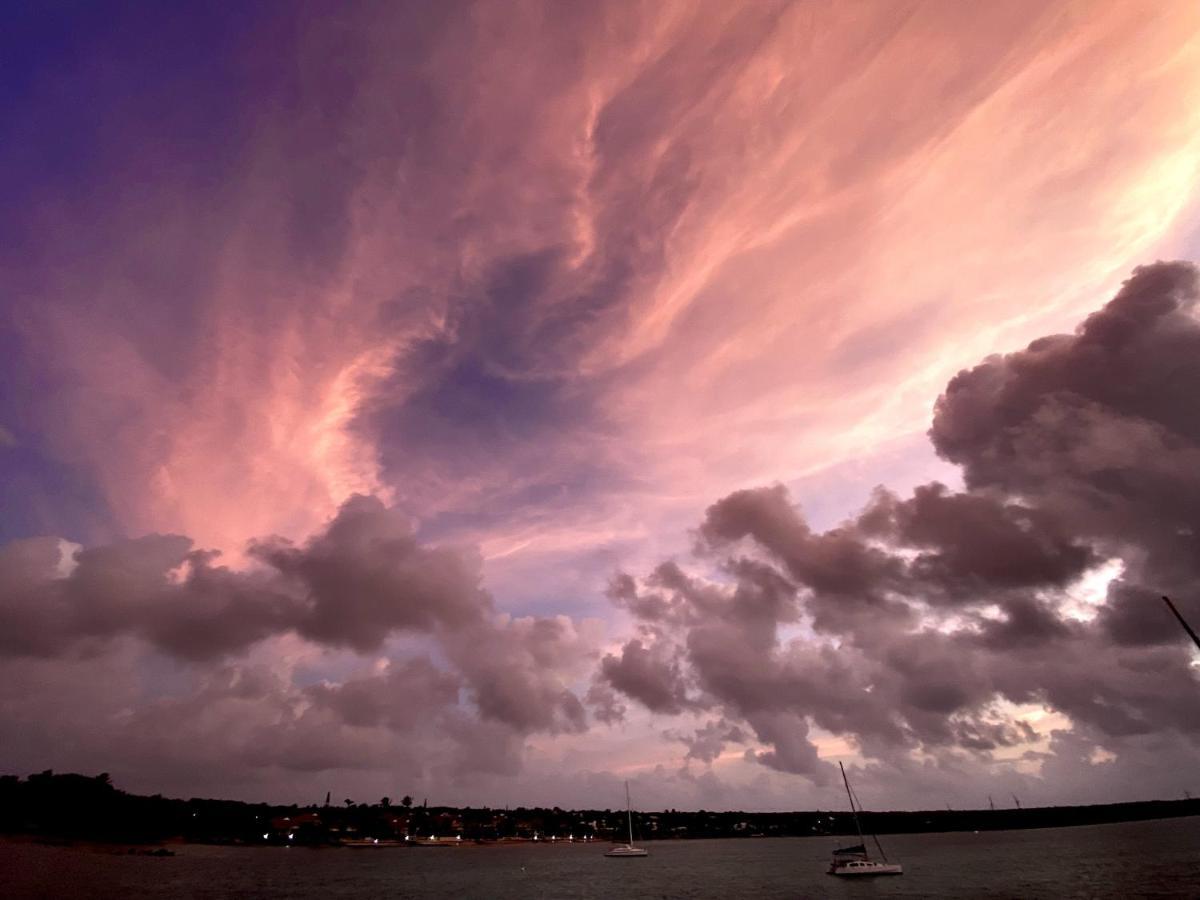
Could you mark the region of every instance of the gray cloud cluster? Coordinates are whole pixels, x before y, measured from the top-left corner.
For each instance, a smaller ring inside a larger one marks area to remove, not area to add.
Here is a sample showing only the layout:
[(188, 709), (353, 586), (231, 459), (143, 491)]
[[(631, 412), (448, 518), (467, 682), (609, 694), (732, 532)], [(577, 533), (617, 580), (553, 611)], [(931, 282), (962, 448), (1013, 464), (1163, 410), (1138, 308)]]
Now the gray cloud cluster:
[[(928, 483), (904, 499), (881, 487), (860, 515), (824, 533), (813, 532), (781, 486), (735, 492), (710, 506), (697, 532), (697, 554), (720, 567), (720, 578), (698, 578), (667, 562), (640, 581), (623, 574), (614, 581), (609, 596), (636, 619), (640, 635), (601, 661), (597, 683), (659, 713), (712, 710), (721, 715), (688, 739), (697, 758), (710, 760), (732, 724), (745, 723), (767, 751), (748, 751), (764, 765), (823, 781), (829, 773), (808, 736), (812, 726), (852, 738), (867, 756), (894, 762), (915, 750), (935, 755), (985, 754), (1031, 741), (1036, 733), (1003, 705), (1035, 703), (1063, 713), (1096, 742), (1167, 732), (1200, 743), (1200, 711), (1177, 697), (1197, 686), (1188, 643), (1156, 598), (1165, 591), (1178, 595), (1186, 613), (1200, 618), (1200, 420), (1194, 415), (1200, 391), (1200, 326), (1192, 312), (1198, 293), (1196, 268), (1185, 263), (1161, 263), (1138, 269), (1113, 300), (1070, 334), (1038, 340), (1022, 351), (989, 359), (954, 378), (939, 401), (930, 434), (938, 454), (963, 467), (965, 491)], [(1071, 596), (1090, 571), (1115, 558), (1124, 568), (1092, 615), (1071, 613)]]
[(258, 565), (238, 571), (215, 564), (215, 554), (196, 550), (185, 536), (155, 535), (76, 551), (64, 564), (62, 543), (52, 538), (21, 541), (0, 548), (0, 657), (72, 657), (97, 653), (123, 638), (138, 638), (167, 656), (199, 663), (240, 654), (267, 638), (293, 633), (321, 646), (365, 653), (379, 650), (391, 635), (416, 634), (431, 639), (450, 668), (443, 670), (422, 659), (411, 660), (379, 674), (309, 691), (306, 699), (350, 725), (406, 728), (425, 705), (455, 706), (462, 689), (479, 717), (519, 736), (536, 731), (578, 731), (585, 727), (584, 706), (567, 685), (575, 669), (588, 663), (589, 639), (564, 617), (512, 619), (498, 615), (489, 594), (481, 588), (480, 562), (474, 554), (454, 548), (421, 546), (402, 517), (376, 499), (357, 495), (346, 502), (326, 528), (299, 546), (278, 537), (253, 543), (249, 554)]
[(1022, 353), (992, 358), (953, 379), (938, 404), (930, 435), (938, 453), (962, 467), (965, 482), (972, 493), (997, 492), (1025, 500), (1075, 538), (1125, 562), (1125, 577), (1102, 614), (1109, 636), (1121, 643), (1173, 641), (1172, 630), (1145, 623), (1128, 608), (1145, 600), (1145, 592), (1174, 594), (1190, 606), (1200, 586), (1200, 418), (1196, 414), (1196, 399), (1200, 394), (1200, 327), (1194, 314), (1197, 297), (1197, 272), (1191, 264), (1161, 264), (1139, 268), (1111, 302), (1088, 318), (1074, 335), (1039, 339)]
[(289, 627), (302, 616), (302, 602), (281, 592), (278, 585), (262, 572), (238, 573), (213, 565), (214, 554), (194, 550), (190, 539), (175, 535), (153, 535), (73, 552), (69, 574), (60, 575), (66, 545), (54, 538), (27, 539), (0, 546), (0, 655), (54, 656), (100, 646), (105, 641), (123, 634), (137, 634), (169, 654), (197, 660), (239, 651), (269, 635)]
[[(920, 785), (944, 772), (1049, 738), (1050, 751), (1028, 753), (1055, 771), (1102, 745), (1126, 768), (1163, 746), (1177, 759), (1200, 740), (1200, 712), (1176, 698), (1196, 683), (1189, 647), (1156, 598), (1165, 590), (1194, 618), (1200, 580), (1200, 428), (1189, 411), (1200, 389), (1200, 324), (1193, 318), (1197, 272), (1183, 263), (1140, 268), (1113, 301), (1069, 336), (1051, 337), (957, 375), (939, 402), (930, 435), (938, 452), (964, 469), (964, 491), (928, 483), (904, 497), (880, 487), (860, 514), (828, 531), (814, 532), (781, 486), (738, 491), (711, 505), (696, 531), (697, 572), (668, 560), (641, 578), (617, 574), (608, 597), (634, 619), (638, 631), (601, 659), (585, 627), (566, 617), (512, 618), (497, 614), (473, 552), (422, 544), (402, 517), (373, 497), (353, 497), (323, 529), (301, 543), (271, 537), (251, 544), (248, 569), (232, 570), (182, 536), (156, 535), (76, 550), (55, 539), (24, 540), (0, 548), (0, 664), (10, 685), (42, 684), (67, 717), (87, 724), (93, 758), (197, 767), (222, 759), (283, 772), (355, 771), (401, 764), (442, 778), (510, 776), (521, 768), (528, 735), (583, 732), (588, 716), (615, 724), (634, 702), (661, 717), (697, 717), (694, 732), (667, 731), (701, 765), (735, 748), (766, 768), (829, 784), (835, 772), (816, 752), (815, 730), (851, 738), (867, 757)], [(258, 648), (298, 638), (331, 654), (397, 656), (388, 640), (417, 637), (424, 650), (327, 681), (298, 679), (251, 660)], [(61, 736), (64, 724), (14, 689), (0, 690), (6, 744), (32, 759)], [(1090, 614), (1080, 614), (1080, 582), (1115, 559), (1124, 567)], [(1049, 735), (1013, 713), (1013, 703), (1046, 706), (1070, 718), (1074, 728)], [(160, 663), (186, 681), (182, 689), (147, 698), (144, 673)], [(583, 699), (571, 687), (590, 671), (596, 679)]]

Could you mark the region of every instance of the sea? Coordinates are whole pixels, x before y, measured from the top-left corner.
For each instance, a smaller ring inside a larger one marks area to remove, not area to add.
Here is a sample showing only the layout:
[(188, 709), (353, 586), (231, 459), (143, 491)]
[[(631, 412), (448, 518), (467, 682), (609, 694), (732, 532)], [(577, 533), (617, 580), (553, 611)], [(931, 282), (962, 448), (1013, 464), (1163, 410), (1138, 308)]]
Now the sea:
[(904, 864), (903, 876), (853, 880), (825, 875), (830, 853), (844, 838), (765, 838), (647, 842), (648, 858), (614, 859), (603, 857), (604, 844), (464, 846), (447, 849), (379, 848), (372, 849), (175, 845), (173, 858), (130, 855), (127, 848), (86, 846), (64, 847), (17, 840), (0, 843), (0, 898), (297, 898), (454, 898), (458, 900), (582, 900), (708, 898), (760, 900), (818, 898), (1200, 898), (1200, 817), (1070, 828), (880, 836), (888, 858)]

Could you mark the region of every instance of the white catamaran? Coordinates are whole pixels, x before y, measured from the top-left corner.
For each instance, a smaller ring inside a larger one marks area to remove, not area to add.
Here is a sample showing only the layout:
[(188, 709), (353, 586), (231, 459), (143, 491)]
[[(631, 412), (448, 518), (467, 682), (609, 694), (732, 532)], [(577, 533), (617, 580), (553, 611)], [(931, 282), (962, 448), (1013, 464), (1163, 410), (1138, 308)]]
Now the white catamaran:
[(629, 839), (627, 845), (617, 846), (607, 851), (604, 855), (608, 857), (621, 858), (638, 858), (648, 856), (648, 850), (641, 848), (633, 847), (632, 817), (628, 781), (626, 781), (625, 786), (627, 798), (627, 811)]
[(844, 768), (840, 762), (839, 763), (859, 839), (858, 845), (835, 850), (828, 874), (840, 876), (862, 876), (899, 875), (903, 874), (902, 865), (889, 862), (877, 837), (873, 834), (873, 840), (879, 851), (881, 861), (871, 859), (867, 851), (856, 806)]

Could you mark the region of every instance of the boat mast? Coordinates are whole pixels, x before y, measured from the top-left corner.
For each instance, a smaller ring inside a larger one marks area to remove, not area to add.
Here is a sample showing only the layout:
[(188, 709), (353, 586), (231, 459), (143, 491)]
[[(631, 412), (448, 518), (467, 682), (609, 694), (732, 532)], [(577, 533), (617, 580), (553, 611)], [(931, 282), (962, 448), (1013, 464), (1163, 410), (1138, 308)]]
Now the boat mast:
[(1161, 597), (1180, 624), (1191, 638), (1198, 648), (1200, 648), (1200, 638), (1183, 617), (1176, 608), (1172, 601), (1165, 595)]
[(632, 827), (631, 804), (628, 783), (627, 779), (625, 782), (625, 786), (627, 797), (627, 810), (629, 835), (628, 846), (632, 847)]
[[(887, 858), (886, 853), (883, 849), (881, 843), (878, 839), (877, 835), (873, 832), (872, 837), (882, 859), (887, 862)], [(859, 810), (863, 810), (863, 805), (851, 787), (851, 792), (853, 795), (854, 802), (857, 806)]]
[(839, 760), (839, 765), (850, 804), (857, 832), (860, 839), (860, 844), (863, 848), (864, 854), (866, 853), (865, 842), (858, 815), (843, 764)]

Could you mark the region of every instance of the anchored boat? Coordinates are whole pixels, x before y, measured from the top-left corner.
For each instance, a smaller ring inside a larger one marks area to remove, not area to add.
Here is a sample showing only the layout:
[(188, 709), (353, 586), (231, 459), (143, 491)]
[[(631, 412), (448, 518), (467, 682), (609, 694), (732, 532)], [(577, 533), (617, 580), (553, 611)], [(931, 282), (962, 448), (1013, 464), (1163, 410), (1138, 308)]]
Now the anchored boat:
[(638, 858), (648, 856), (648, 851), (642, 848), (634, 847), (632, 842), (633, 838), (631, 808), (628, 781), (626, 781), (625, 786), (627, 798), (627, 809), (629, 841), (626, 845), (614, 847), (605, 853), (605, 857), (622, 858)]
[(889, 862), (877, 837), (873, 833), (872, 838), (879, 851), (880, 860), (872, 859), (867, 851), (856, 804), (843, 765), (839, 764), (859, 839), (858, 845), (835, 850), (828, 874), (846, 877), (855, 877), (903, 874), (902, 864)]

